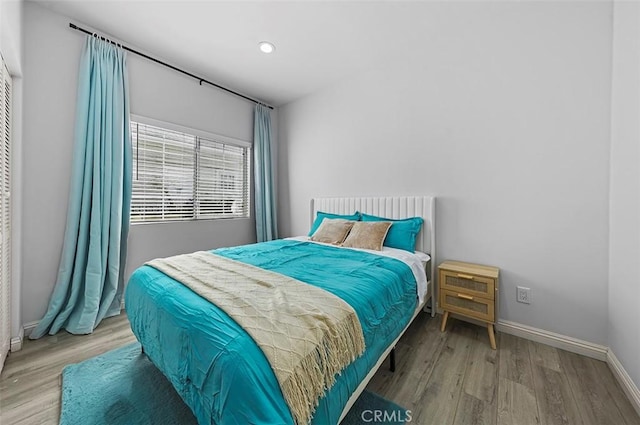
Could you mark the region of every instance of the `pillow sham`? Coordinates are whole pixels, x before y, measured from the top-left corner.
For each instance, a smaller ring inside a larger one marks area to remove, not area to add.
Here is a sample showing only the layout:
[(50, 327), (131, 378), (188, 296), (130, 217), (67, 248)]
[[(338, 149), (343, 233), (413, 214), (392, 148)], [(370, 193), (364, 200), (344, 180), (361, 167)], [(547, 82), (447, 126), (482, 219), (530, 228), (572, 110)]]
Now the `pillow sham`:
[(387, 221), (392, 222), (392, 226), (390, 228), (384, 241), (384, 246), (401, 249), (414, 253), (415, 249), (416, 238), (420, 231), (424, 220), (420, 217), (415, 217), (403, 219), (392, 219), (365, 214), (361, 215), (363, 222)]
[(324, 218), (337, 219), (342, 219), (354, 221), (360, 221), (360, 213), (357, 211), (350, 215), (344, 215), (329, 213), (318, 211), (315, 219), (307, 236), (312, 236), (315, 232), (320, 226)]
[(341, 244), (345, 239), (356, 221), (341, 219), (336, 219), (324, 218), (317, 230), (311, 237), (311, 241), (333, 244)]
[(383, 246), (383, 243), (392, 224), (391, 222), (387, 221), (368, 222), (358, 221), (360, 222), (355, 222), (348, 235), (342, 244), (345, 247), (357, 248), (381, 251)]

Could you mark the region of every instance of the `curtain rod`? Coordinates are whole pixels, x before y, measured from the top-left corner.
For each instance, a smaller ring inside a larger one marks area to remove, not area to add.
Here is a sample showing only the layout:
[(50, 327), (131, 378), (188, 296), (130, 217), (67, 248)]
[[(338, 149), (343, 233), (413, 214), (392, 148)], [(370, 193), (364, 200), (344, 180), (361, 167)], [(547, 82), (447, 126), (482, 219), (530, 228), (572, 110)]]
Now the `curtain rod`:
[[(200, 85), (205, 83), (252, 102), (258, 104), (268, 107), (270, 109), (274, 109), (273, 106), (266, 104), (266, 103), (247, 96), (225, 87), (204, 79), (184, 70), (167, 63), (143, 53), (128, 47), (120, 43), (115, 42), (100, 35), (99, 38), (112, 44), (120, 46), (122, 49), (169, 68), (188, 76), (198, 80)], [(69, 27), (89, 35), (99, 36), (95, 33), (80, 27), (72, 23), (69, 23)]]

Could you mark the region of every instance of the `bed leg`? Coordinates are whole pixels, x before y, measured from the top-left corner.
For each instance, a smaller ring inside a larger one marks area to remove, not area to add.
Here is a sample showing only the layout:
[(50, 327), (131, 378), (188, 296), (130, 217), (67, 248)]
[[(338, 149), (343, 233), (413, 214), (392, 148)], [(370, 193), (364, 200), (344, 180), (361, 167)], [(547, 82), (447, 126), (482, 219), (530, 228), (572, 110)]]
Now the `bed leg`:
[(141, 354), (143, 354), (144, 356), (145, 352), (144, 347), (141, 346)]
[(395, 347), (391, 349), (390, 356), (390, 370), (391, 372), (395, 372), (396, 365), (395, 362)]

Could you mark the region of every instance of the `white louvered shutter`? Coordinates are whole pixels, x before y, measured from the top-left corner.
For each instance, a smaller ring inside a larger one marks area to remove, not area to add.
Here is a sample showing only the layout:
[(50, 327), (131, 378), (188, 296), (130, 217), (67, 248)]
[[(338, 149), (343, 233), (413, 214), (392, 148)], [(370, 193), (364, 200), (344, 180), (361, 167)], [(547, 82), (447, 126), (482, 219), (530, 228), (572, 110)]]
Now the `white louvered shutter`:
[(11, 331), (11, 209), (10, 195), (11, 149), (11, 78), (3, 61), (0, 70), (0, 192), (0, 372), (10, 347)]

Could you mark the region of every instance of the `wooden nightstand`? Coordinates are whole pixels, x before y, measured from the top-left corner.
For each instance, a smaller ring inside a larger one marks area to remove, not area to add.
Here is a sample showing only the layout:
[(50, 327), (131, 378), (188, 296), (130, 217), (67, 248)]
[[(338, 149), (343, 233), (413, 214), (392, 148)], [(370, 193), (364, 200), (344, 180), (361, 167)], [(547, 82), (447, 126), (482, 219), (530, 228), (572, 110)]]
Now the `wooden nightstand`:
[(441, 327), (441, 331), (444, 332), (449, 314), (453, 313), (487, 323), (487, 326), (491, 348), (496, 349), (494, 330), (494, 325), (497, 317), (499, 269), (495, 267), (455, 261), (445, 261), (439, 265), (438, 293), (440, 306), (444, 311)]

